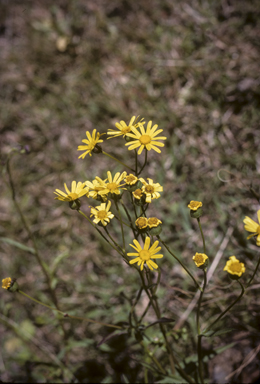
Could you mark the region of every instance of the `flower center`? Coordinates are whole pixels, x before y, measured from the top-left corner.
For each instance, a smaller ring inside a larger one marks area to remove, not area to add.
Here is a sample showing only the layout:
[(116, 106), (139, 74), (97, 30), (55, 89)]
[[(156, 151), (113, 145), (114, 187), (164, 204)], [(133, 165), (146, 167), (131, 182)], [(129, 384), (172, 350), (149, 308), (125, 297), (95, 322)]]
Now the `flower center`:
[(150, 260), (150, 252), (147, 250), (141, 250), (139, 254), (139, 257), (144, 261)]
[(139, 228), (143, 228), (143, 227), (147, 226), (147, 219), (145, 218), (140, 218), (137, 220), (137, 224)]
[(199, 263), (204, 264), (204, 259), (202, 255), (196, 255), (195, 262)]
[(104, 220), (107, 216), (107, 214), (106, 210), (102, 210), (98, 212), (97, 217), (102, 220), (103, 218)]
[(156, 218), (149, 218), (148, 220), (148, 224), (151, 225), (158, 225), (158, 219)]
[(130, 183), (129, 184), (137, 180), (138, 179), (134, 176), (132, 175), (128, 175), (130, 176), (127, 176), (125, 180), (126, 180), (126, 183)]
[(236, 273), (240, 273), (241, 271), (241, 267), (240, 263), (233, 263), (230, 267), (231, 272)]
[(136, 196), (140, 196), (141, 198), (142, 194), (142, 190), (140, 189), (136, 189), (134, 193)]
[(111, 193), (116, 190), (118, 189), (118, 185), (116, 183), (112, 182), (113, 183), (108, 183), (106, 187), (110, 190)]
[(122, 128), (121, 132), (124, 134), (131, 132), (131, 126), (127, 126), (127, 127)]
[(139, 139), (139, 142), (140, 140), (141, 144), (146, 145), (150, 143), (151, 141), (151, 137), (148, 135), (142, 135)]
[(146, 185), (148, 186), (145, 186), (145, 192), (151, 194), (154, 192), (154, 187), (150, 185)]
[(70, 193), (68, 196), (73, 200), (76, 200), (78, 198), (78, 194), (74, 193)]

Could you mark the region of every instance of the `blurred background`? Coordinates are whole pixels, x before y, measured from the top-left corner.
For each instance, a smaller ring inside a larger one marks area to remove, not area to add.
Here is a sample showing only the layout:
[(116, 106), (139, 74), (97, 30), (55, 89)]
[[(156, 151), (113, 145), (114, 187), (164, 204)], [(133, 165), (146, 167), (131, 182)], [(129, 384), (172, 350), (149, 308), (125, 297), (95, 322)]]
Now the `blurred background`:
[[(45, 303), (51, 303), (44, 276), (30, 248), (32, 243), (13, 204), (6, 169), (7, 156), (11, 150), (25, 150), (24, 154), (17, 153), (10, 162), (17, 200), (37, 241), (41, 257), (50, 269), (61, 309), (75, 315), (115, 324), (127, 320), (127, 314), (140, 285), (139, 276), (121, 260), (119, 256), (102, 241), (83, 217), (68, 208), (67, 204), (54, 200), (53, 190), (63, 188), (63, 182), (93, 180), (96, 176), (105, 177), (107, 170), (123, 172), (123, 168), (101, 155), (79, 159), (77, 149), (87, 130), (105, 132), (120, 120), (129, 121), (134, 114), (159, 125), (167, 139), (161, 155), (151, 150), (143, 177), (149, 177), (165, 187), (161, 198), (152, 203), (149, 212), (163, 221), (162, 237), (200, 280), (202, 271), (195, 269), (192, 256), (203, 249), (196, 220), (191, 220), (187, 206), (190, 200), (203, 201), (204, 215), (201, 220), (211, 263), (222, 245), (221, 258), (206, 292), (202, 309), (205, 323), (227, 306), (240, 292), (235, 283), (231, 284), (223, 268), (229, 256), (234, 255), (246, 264), (247, 272), (246, 280), (251, 276), (260, 253), (253, 240), (247, 241), (243, 221), (245, 215), (257, 220), (258, 201), (250, 191), (250, 186), (259, 194), (260, 142), (259, 120), (260, 114), (260, 5), (259, 1), (225, 0), (221, 1), (119, 0), (30, 1), (0, 0), (0, 137), (2, 174), (0, 208), (0, 278), (16, 277), (22, 290)], [(102, 345), (97, 344), (112, 331), (100, 325), (62, 319), (68, 335), (65, 343), (56, 314), (16, 294), (12, 294), (2, 289), (0, 293), (0, 379), (5, 382), (62, 382), (76, 379), (80, 382), (143, 382), (142, 352), (134, 338), (118, 335)], [(260, 278), (258, 273), (246, 296), (234, 307), (222, 324), (235, 330), (220, 338), (204, 339), (204, 349), (209, 358), (208, 373), (211, 382), (228, 382), (235, 383), (256, 380), (260, 375), (259, 342), (259, 296)], [(190, 279), (166, 251), (161, 261), (162, 281), (158, 293), (163, 315), (179, 321), (193, 297), (194, 288)], [(167, 326), (180, 360), (195, 353), (195, 317), (193, 313), (177, 330)], [(132, 166), (134, 162), (133, 152), (126, 150), (122, 138), (104, 142), (104, 150)], [(85, 198), (81, 209), (87, 214), (95, 201)], [(143, 294), (136, 310), (141, 314), (148, 301)], [(150, 323), (155, 318), (151, 310), (144, 319)], [(113, 233), (120, 238), (119, 228), (113, 226)], [(223, 347), (223, 354), (216, 353), (216, 347)], [(166, 354), (158, 352), (162, 362)], [(126, 241), (132, 242), (130, 234)]]

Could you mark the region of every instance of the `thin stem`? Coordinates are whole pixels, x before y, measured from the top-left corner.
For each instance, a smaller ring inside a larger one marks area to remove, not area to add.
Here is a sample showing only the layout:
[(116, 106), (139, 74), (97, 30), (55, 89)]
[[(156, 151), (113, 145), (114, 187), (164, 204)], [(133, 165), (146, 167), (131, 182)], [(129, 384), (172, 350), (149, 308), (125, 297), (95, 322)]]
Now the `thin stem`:
[(248, 283), (247, 282), (246, 288), (248, 288), (249, 287), (251, 283), (254, 278), (259, 266), (260, 262), (260, 257), (259, 257), (256, 267), (252, 276)]
[(118, 326), (101, 322), (86, 318), (74, 316), (67, 314), (67, 313), (50, 306), (41, 302), (30, 296), (24, 292), (19, 289), (17, 292), (21, 293), (24, 296), (33, 301), (37, 303), (61, 314), (65, 317), (81, 320), (98, 324), (113, 328), (119, 329), (123, 329), (123, 327)]
[(134, 153), (135, 151), (135, 170), (134, 173), (135, 171), (135, 176), (137, 176), (138, 170), (138, 163), (137, 150), (135, 149)]
[(166, 372), (159, 362), (154, 355), (150, 351), (143, 341), (140, 341), (140, 343), (146, 352), (149, 357), (151, 358), (158, 368), (163, 374), (166, 374)]
[(204, 239), (204, 237), (201, 224), (200, 219), (201, 218), (197, 218), (197, 219), (199, 226), (203, 242), (203, 246), (204, 254), (206, 254), (205, 237)]
[(52, 288), (51, 283), (51, 279), (45, 266), (41, 258), (39, 253), (37, 244), (34, 236), (30, 229), (30, 228), (20, 207), (16, 199), (15, 187), (13, 181), (11, 172), (10, 161), (11, 160), (10, 156), (8, 156), (6, 166), (7, 171), (9, 179), (9, 181), (12, 193), (12, 199), (16, 209), (20, 216), (22, 222), (29, 236), (33, 243), (33, 247), (35, 252), (34, 254), (37, 261), (40, 266), (45, 277), (47, 282), (49, 292), (52, 298), (54, 305), (59, 309), (58, 303), (55, 291)]
[(90, 224), (94, 227), (107, 243), (114, 249), (122, 256), (125, 258), (124, 254), (118, 250), (118, 248), (113, 245), (103, 234), (97, 227), (97, 226), (93, 224), (89, 217), (84, 214), (81, 210), (78, 210), (79, 213), (88, 220)]
[(201, 292), (202, 290), (202, 289), (191, 273), (187, 268), (180, 260), (169, 248), (166, 244), (160, 237), (158, 234), (157, 237), (160, 241), (165, 247), (168, 251), (181, 265), (193, 280), (196, 285)]
[(216, 324), (229, 310), (238, 302), (245, 292), (245, 288), (244, 287), (240, 282), (239, 280), (236, 280), (239, 284), (242, 290), (240, 294), (236, 300), (231, 304), (227, 307), (227, 309), (220, 314), (215, 321), (210, 324), (203, 332), (204, 333), (208, 331), (212, 328), (212, 326)]
[(202, 337), (200, 334), (200, 310), (202, 299), (205, 289), (207, 282), (207, 276), (206, 269), (207, 268), (203, 269), (204, 277), (203, 290), (200, 292), (200, 296), (198, 301), (197, 314), (196, 319), (198, 338), (197, 349), (198, 359), (199, 375), (201, 383), (204, 384), (203, 373), (203, 367), (202, 352), (202, 348), (201, 343)]
[(147, 154), (148, 152), (146, 148), (145, 149), (145, 160), (143, 165), (139, 171), (137, 175), (138, 176), (139, 176), (147, 163)]
[(118, 204), (116, 200), (114, 200), (116, 207), (119, 217), (120, 224), (121, 228), (121, 232), (123, 241), (123, 250), (125, 253), (125, 240), (124, 231), (122, 219), (121, 213), (119, 209)]
[(134, 170), (128, 166), (124, 163), (119, 160), (113, 156), (107, 153), (102, 150), (102, 153), (107, 156), (111, 158), (119, 163), (133, 172), (135, 172), (135, 170)]

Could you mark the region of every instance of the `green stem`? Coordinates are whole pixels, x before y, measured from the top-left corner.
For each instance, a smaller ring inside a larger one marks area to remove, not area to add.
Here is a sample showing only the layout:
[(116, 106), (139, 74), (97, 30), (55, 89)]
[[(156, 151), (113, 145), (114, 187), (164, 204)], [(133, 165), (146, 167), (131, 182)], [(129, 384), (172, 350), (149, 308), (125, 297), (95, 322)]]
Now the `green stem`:
[(166, 244), (160, 237), (158, 234), (157, 237), (160, 241), (165, 247), (170, 254), (178, 261), (188, 274), (193, 280), (196, 285), (201, 292), (202, 290), (202, 289), (191, 273), (187, 268), (180, 260), (177, 256), (173, 254), (173, 253)]
[(145, 149), (145, 160), (143, 165), (139, 171), (137, 175), (138, 176), (139, 176), (147, 163), (147, 154), (148, 152), (146, 148)]
[[(46, 279), (46, 280), (48, 287), (49, 292), (52, 298), (52, 300), (56, 308), (59, 309), (58, 302), (55, 291), (52, 288), (51, 283), (51, 279), (45, 266), (40, 256), (35, 238), (28, 225), (24, 215), (16, 199), (15, 187), (13, 181), (11, 171), (10, 162), (11, 158), (12, 157), (8, 156), (6, 166), (7, 171), (9, 179), (9, 181), (12, 193), (12, 199), (16, 209), (20, 216), (22, 222), (29, 236), (29, 237), (33, 243), (33, 247), (35, 252), (34, 254), (37, 261), (40, 266), (43, 273)], [(65, 330), (64, 333), (65, 335)]]
[(103, 234), (97, 227), (90, 219), (89, 217), (84, 214), (81, 210), (78, 210), (79, 213), (88, 220), (90, 224), (94, 227), (107, 243), (114, 249), (122, 256), (125, 258), (124, 253), (120, 252), (117, 247), (114, 246)]
[(200, 292), (200, 296), (198, 302), (197, 312), (196, 321), (197, 326), (198, 342), (197, 347), (198, 359), (199, 375), (201, 383), (202, 384), (204, 384), (203, 373), (203, 365), (202, 348), (201, 343), (202, 337), (200, 334), (200, 310), (202, 299), (205, 289), (207, 282), (207, 276), (206, 269), (207, 268), (203, 269), (204, 275), (204, 281), (202, 291)]
[(248, 288), (249, 287), (251, 283), (254, 278), (259, 266), (260, 262), (260, 257), (259, 257), (256, 267), (252, 276), (248, 283), (247, 282), (246, 288)]
[(137, 151), (135, 148), (135, 169), (134, 173), (135, 171), (135, 176), (137, 176), (138, 170), (138, 160)]
[(206, 254), (205, 237), (204, 239), (204, 237), (201, 224), (200, 219), (201, 218), (197, 218), (197, 219), (199, 226), (203, 242), (203, 246), (204, 254)]
[(227, 307), (227, 309), (220, 314), (215, 321), (210, 324), (203, 332), (204, 333), (208, 331), (229, 311), (240, 299), (243, 295), (245, 291), (245, 289), (243, 285), (241, 284), (239, 280), (236, 280), (239, 284), (242, 290), (241, 293), (235, 301)]
[(124, 231), (122, 219), (121, 213), (119, 209), (118, 204), (116, 200), (114, 200), (116, 207), (119, 217), (120, 224), (121, 228), (121, 232), (123, 241), (123, 251), (125, 252), (126, 247), (125, 246), (125, 240)]
[(144, 349), (147, 354), (152, 360), (156, 365), (160, 371), (164, 374), (166, 374), (166, 372), (159, 362), (154, 355), (150, 351), (143, 341), (140, 341), (140, 343)]
[(103, 151), (102, 152), (103, 154), (111, 158), (119, 163), (133, 172), (135, 172), (135, 171), (124, 163), (119, 160), (113, 156)]
[(123, 327), (118, 326), (101, 322), (86, 318), (79, 317), (70, 315), (65, 312), (61, 311), (56, 308), (50, 306), (41, 302), (30, 296), (24, 292), (19, 289), (17, 292), (21, 293), (24, 296), (33, 301), (37, 303), (61, 314), (65, 317), (81, 320), (98, 324), (113, 328), (119, 329), (123, 329)]

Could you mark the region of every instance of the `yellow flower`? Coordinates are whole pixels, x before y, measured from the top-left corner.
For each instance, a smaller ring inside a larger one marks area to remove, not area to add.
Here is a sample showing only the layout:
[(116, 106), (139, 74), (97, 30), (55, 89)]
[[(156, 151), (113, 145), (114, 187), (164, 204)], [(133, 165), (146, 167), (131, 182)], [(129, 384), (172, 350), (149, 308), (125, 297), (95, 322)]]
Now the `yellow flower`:
[(163, 223), (159, 220), (159, 219), (155, 217), (152, 217), (148, 219), (148, 226), (151, 228), (155, 228), (159, 226), (159, 225)]
[(205, 265), (206, 266), (208, 266), (204, 264), (206, 263), (207, 265), (208, 256), (206, 254), (202, 253), (196, 253), (193, 257), (193, 259), (195, 263), (198, 268)]
[(133, 195), (135, 199), (140, 200), (143, 195), (142, 191), (141, 189), (137, 189), (131, 193), (133, 194)]
[(86, 131), (86, 135), (88, 139), (85, 139), (81, 141), (86, 144), (88, 145), (80, 145), (77, 150), (84, 151), (85, 151), (84, 153), (79, 156), (79, 158), (83, 158), (83, 160), (88, 153), (91, 157), (92, 156), (91, 152), (95, 147), (97, 143), (100, 143), (104, 141), (99, 139), (101, 135), (98, 131), (96, 135), (96, 129), (94, 129), (92, 133), (92, 137), (89, 131)]
[(107, 225), (114, 216), (109, 210), (111, 206), (111, 201), (108, 201), (107, 205), (106, 207), (106, 203), (102, 203), (101, 205), (94, 208), (95, 207), (91, 207), (91, 213), (90, 217), (94, 216), (95, 217), (93, 221), (96, 225), (97, 224), (101, 221), (102, 225), (105, 226)]
[(133, 116), (130, 121), (128, 125), (123, 120), (118, 123), (118, 121), (115, 125), (118, 130), (116, 130), (108, 129), (107, 135), (112, 135), (112, 137), (107, 138), (109, 139), (115, 137), (121, 136), (125, 137), (127, 133), (133, 132), (132, 131), (133, 128), (138, 128), (141, 124), (141, 126), (146, 123), (141, 121), (144, 119), (142, 119), (138, 122), (135, 123), (135, 120), (139, 119), (134, 116)]
[(2, 280), (2, 288), (7, 289), (9, 289), (11, 287), (12, 279), (9, 277)]
[(189, 203), (188, 208), (189, 208), (193, 211), (197, 211), (198, 208), (202, 207), (203, 203), (202, 205), (202, 202), (197, 201), (193, 201), (193, 200)]
[(137, 177), (131, 174), (129, 174), (129, 176), (128, 174), (124, 180), (127, 186), (128, 185), (133, 185), (137, 183), (138, 179)]
[[(99, 192), (103, 190), (104, 189), (97, 180), (93, 180), (93, 182), (87, 181), (85, 183), (89, 188), (89, 197), (91, 197), (96, 200), (98, 197)], [(106, 195), (102, 196), (103, 201), (106, 201), (107, 199)]]
[(160, 196), (159, 192), (161, 192), (163, 191), (163, 187), (158, 183), (154, 184), (152, 179), (148, 178), (146, 179), (149, 181), (149, 185), (143, 178), (138, 179), (143, 183), (142, 191), (146, 196), (146, 203), (151, 203), (151, 200), (154, 199), (158, 199)]
[(231, 256), (227, 262), (226, 265), (223, 270), (228, 272), (229, 274), (238, 276), (239, 278), (245, 272), (245, 268), (244, 263), (241, 263), (235, 256)]
[(152, 122), (150, 120), (145, 131), (143, 125), (139, 126), (141, 132), (139, 132), (136, 128), (132, 128), (132, 133), (127, 133), (126, 136), (129, 137), (133, 138), (134, 140), (129, 142), (125, 144), (126, 146), (130, 145), (129, 150), (132, 150), (139, 147), (138, 154), (139, 155), (141, 154), (144, 148), (145, 148), (149, 151), (152, 149), (161, 154), (161, 150), (157, 147), (162, 147), (165, 145), (161, 142), (157, 142), (157, 140), (164, 140), (168, 138), (164, 137), (156, 137), (159, 133), (163, 131), (162, 129), (156, 131), (158, 125), (154, 125), (151, 130)]
[(146, 217), (139, 217), (135, 222), (136, 227), (140, 229), (143, 229), (147, 227), (148, 225), (148, 221)]
[(138, 262), (138, 266), (142, 266), (140, 268), (142, 271), (145, 262), (152, 271), (154, 267), (156, 270), (159, 266), (150, 259), (153, 259), (161, 258), (164, 256), (161, 254), (155, 254), (161, 250), (161, 247), (157, 247), (159, 243), (159, 241), (155, 241), (155, 242), (151, 247), (149, 250), (150, 242), (150, 237), (146, 237), (144, 247), (142, 248), (138, 241), (135, 238), (133, 241), (135, 245), (130, 244), (131, 247), (135, 249), (138, 253), (128, 253), (127, 255), (132, 257), (133, 256), (137, 256), (136, 258), (130, 261), (130, 265), (131, 264)]
[(247, 237), (247, 239), (249, 239), (254, 236), (257, 236), (256, 241), (257, 246), (260, 246), (260, 210), (258, 210), (257, 215), (259, 224), (257, 223), (247, 216), (245, 218), (243, 221), (245, 225), (244, 227), (246, 231), (252, 232), (254, 233)]
[(89, 188), (85, 186), (85, 183), (80, 182), (76, 183), (76, 181), (72, 181), (71, 186), (71, 191), (68, 190), (66, 183), (64, 183), (65, 191), (66, 189), (67, 194), (64, 192), (58, 189), (56, 189), (56, 192), (53, 192), (59, 197), (55, 197), (55, 199), (66, 202), (70, 202), (80, 198), (81, 197), (87, 194), (88, 197)]
[[(98, 192), (98, 194), (102, 196), (108, 194), (108, 193), (120, 195), (120, 190), (125, 183), (121, 184), (122, 180), (126, 177), (127, 172), (123, 172), (120, 176), (120, 172), (117, 172), (113, 179), (110, 171), (108, 171), (107, 174), (108, 178), (104, 181), (98, 177), (96, 177), (96, 179), (99, 183), (100, 185), (103, 189)], [(108, 179), (108, 184), (107, 182)]]

